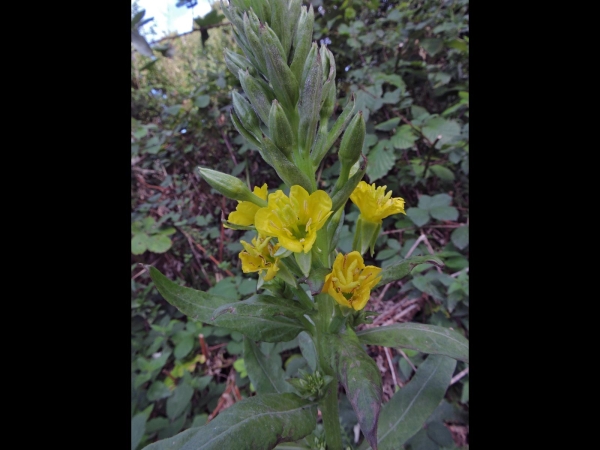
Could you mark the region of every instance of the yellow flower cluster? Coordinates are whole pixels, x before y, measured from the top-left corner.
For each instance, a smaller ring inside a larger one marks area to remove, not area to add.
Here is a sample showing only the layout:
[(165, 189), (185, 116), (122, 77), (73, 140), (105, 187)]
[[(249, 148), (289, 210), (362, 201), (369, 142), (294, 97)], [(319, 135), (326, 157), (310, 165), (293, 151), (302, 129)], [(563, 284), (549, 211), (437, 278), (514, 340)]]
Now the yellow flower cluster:
[(385, 192), (387, 186), (376, 187), (374, 183), (370, 185), (363, 181), (361, 181), (350, 196), (351, 201), (358, 207), (364, 220), (376, 223), (381, 223), (382, 219), (394, 214), (399, 213), (405, 214), (404, 205), (404, 199), (399, 197), (391, 199), (392, 191)]

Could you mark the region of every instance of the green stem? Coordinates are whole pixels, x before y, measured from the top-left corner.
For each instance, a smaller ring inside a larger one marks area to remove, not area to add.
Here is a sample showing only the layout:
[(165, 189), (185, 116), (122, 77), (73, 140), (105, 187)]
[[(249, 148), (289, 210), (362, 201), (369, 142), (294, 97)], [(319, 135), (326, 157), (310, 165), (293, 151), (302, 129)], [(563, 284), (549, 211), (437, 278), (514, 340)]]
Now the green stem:
[(327, 450), (342, 450), (342, 446), (339, 417), (338, 398), (338, 385), (335, 373), (329, 362), (329, 348), (326, 342), (326, 338), (333, 311), (333, 300), (326, 294), (320, 294), (315, 297), (318, 307), (318, 319), (316, 331), (317, 349), (320, 367), (324, 374), (334, 377), (334, 381), (330, 383), (325, 394), (319, 402), (319, 407), (321, 411), (327, 446)]

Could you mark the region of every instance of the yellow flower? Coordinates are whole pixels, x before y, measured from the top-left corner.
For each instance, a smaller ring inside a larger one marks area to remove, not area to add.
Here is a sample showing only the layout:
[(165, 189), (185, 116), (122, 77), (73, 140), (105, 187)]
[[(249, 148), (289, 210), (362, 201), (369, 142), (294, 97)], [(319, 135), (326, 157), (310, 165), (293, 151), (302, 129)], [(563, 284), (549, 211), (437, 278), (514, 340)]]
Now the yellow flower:
[(346, 255), (338, 254), (334, 262), (331, 273), (327, 275), (325, 281), (322, 291), (327, 293), (335, 299), (339, 304), (353, 309), (358, 311), (364, 308), (370, 296), (370, 291), (381, 279), (379, 275), (382, 269), (375, 266), (365, 266), (364, 261), (361, 255), (358, 251), (352, 251)]
[(244, 273), (257, 272), (261, 275), (264, 269), (267, 272), (264, 277), (264, 281), (268, 281), (275, 277), (279, 269), (278, 265), (279, 257), (273, 257), (274, 253), (279, 249), (279, 244), (272, 245), (270, 242), (270, 237), (259, 236), (252, 239), (252, 245), (242, 240), (240, 242), (243, 246), (245, 250), (239, 253), (239, 257), (242, 262), (242, 269)]
[[(230, 213), (227, 220), (232, 223), (237, 225), (248, 226), (253, 225), (256, 212), (261, 208), (259, 206), (249, 201), (239, 201), (235, 211)], [(266, 201), (268, 192), (267, 189), (267, 184), (265, 183), (260, 187), (254, 186), (253, 193), (262, 199)]]
[(363, 181), (361, 181), (350, 196), (351, 201), (359, 208), (364, 220), (376, 223), (381, 223), (382, 219), (394, 214), (401, 213), (405, 214), (404, 205), (404, 199), (399, 197), (391, 199), (392, 191), (385, 193), (387, 186), (381, 186), (376, 188), (374, 183), (370, 185)]
[(281, 190), (269, 195), (267, 207), (259, 209), (255, 216), (255, 226), (260, 235), (277, 237), (280, 245), (290, 251), (309, 253), (316, 239), (317, 231), (322, 228), (328, 218), (332, 213), (332, 200), (325, 191), (318, 190), (309, 195), (305, 189), (298, 185), (293, 185), (290, 190), (289, 199)]

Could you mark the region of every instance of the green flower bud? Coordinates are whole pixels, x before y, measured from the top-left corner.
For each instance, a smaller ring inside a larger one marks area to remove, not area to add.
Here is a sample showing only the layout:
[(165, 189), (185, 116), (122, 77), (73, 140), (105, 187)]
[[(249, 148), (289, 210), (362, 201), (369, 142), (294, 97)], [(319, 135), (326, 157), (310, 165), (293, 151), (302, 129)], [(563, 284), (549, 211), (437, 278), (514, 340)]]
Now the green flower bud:
[(294, 146), (294, 137), (291, 126), (282, 108), (277, 100), (273, 100), (269, 115), (269, 130), (271, 134), (271, 138), (274, 143), (288, 159), (292, 160), (292, 153)]
[(225, 63), (230, 71), (239, 79), (238, 72), (248, 70), (250, 75), (256, 75), (256, 70), (251, 62), (245, 57), (228, 49), (225, 49), (224, 54)]
[(264, 52), (267, 67), (268, 77), (277, 98), (289, 115), (295, 107), (298, 100), (298, 82), (288, 66), (286, 61), (283, 56), (283, 50), (278, 38), (268, 26), (263, 26), (260, 30), (260, 37)]
[(249, 201), (261, 207), (267, 207), (267, 202), (250, 191), (246, 184), (236, 177), (217, 171), (205, 168), (198, 167), (199, 172), (208, 184), (220, 193), (228, 198), (240, 201)]
[(259, 119), (249, 102), (241, 96), (236, 90), (232, 91), (233, 107), (237, 116), (244, 128), (254, 136), (257, 141), (260, 141), (262, 134), (260, 127)]
[(294, 41), (297, 30), (299, 20), (301, 12), (301, 8), (302, 0), (290, 0), (288, 5), (287, 18), (288, 27), (290, 30), (290, 40), (288, 48), (287, 46), (288, 57), (287, 61), (291, 61), (290, 54), (291, 47)]
[[(252, 55), (258, 64), (258, 68), (262, 73), (266, 75), (267, 73), (265, 58), (263, 52), (262, 45), (259, 39), (257, 32), (255, 31), (247, 12), (244, 12), (243, 21), (244, 29), (244, 33), (248, 42), (248, 45), (252, 52)], [(251, 11), (251, 16), (256, 17)]]
[(366, 127), (361, 110), (352, 120), (344, 133), (339, 149), (338, 156), (342, 165), (342, 170), (347, 167), (348, 173), (350, 168), (360, 157), (364, 142), (366, 131)]
[(316, 145), (315, 148), (311, 154), (311, 160), (314, 167), (318, 166), (323, 158), (338, 138), (351, 118), (351, 114), (355, 107), (354, 93), (349, 100), (328, 134), (327, 139), (323, 140)]
[(287, 57), (291, 44), (291, 32), (292, 32), (288, 18), (289, 11), (288, 10), (287, 0), (270, 0), (271, 8), (271, 20), (269, 23), (270, 27), (281, 42), (283, 53), (283, 57), (287, 63)]
[(305, 61), (310, 50), (312, 41), (314, 18), (314, 12), (311, 4), (307, 12), (306, 6), (302, 7), (296, 30), (294, 37), (292, 62), (290, 67), (297, 80), (301, 79)]
[(262, 145), (262, 138), (260, 141), (255, 138), (253, 134), (246, 130), (235, 113), (230, 111), (230, 117), (237, 131), (243, 136), (251, 143), (260, 149)]
[(298, 105), (300, 120), (298, 131), (298, 142), (301, 153), (308, 156), (314, 141), (316, 128), (319, 118), (319, 113), (321, 104), (322, 86), (322, 64), (317, 52), (314, 64), (308, 70), (300, 93), (300, 97)]
[(258, 79), (250, 75), (248, 71), (244, 72), (240, 70), (239, 75), (240, 84), (248, 97), (254, 109), (263, 122), (263, 123), (268, 124), (268, 119), (271, 103), (274, 98), (272, 91), (271, 91), (258, 81)]
[(344, 185), (337, 189), (337, 183), (331, 195), (332, 201), (332, 210), (336, 211), (344, 206), (352, 193), (358, 184), (362, 179), (366, 171), (367, 166), (366, 162), (368, 161), (363, 157), (363, 161), (365, 164), (361, 167), (352, 175)]
[(256, 14), (258, 18), (261, 22), (266, 23), (270, 22), (271, 18), (270, 8), (269, 3), (263, 0), (250, 0), (250, 6)]

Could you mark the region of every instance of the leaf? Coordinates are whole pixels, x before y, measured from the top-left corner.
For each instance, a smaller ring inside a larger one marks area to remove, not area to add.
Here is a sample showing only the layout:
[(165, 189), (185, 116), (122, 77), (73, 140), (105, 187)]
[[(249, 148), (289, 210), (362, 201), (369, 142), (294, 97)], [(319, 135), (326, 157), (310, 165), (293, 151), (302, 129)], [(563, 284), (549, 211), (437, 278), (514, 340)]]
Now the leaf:
[(455, 207), (451, 206), (445, 206), (441, 207), (435, 207), (430, 209), (429, 212), (432, 217), (438, 220), (443, 220), (456, 221), (458, 218), (458, 211)]
[[(421, 429), (423, 424), (441, 402), (451, 379), (457, 360), (440, 355), (430, 355), (419, 367), (416, 373), (409, 383), (397, 392), (383, 407), (380, 415), (379, 424), (378, 441), (380, 450), (396, 450), (411, 437)], [(358, 449), (365, 449), (370, 447), (362, 444)]]
[(298, 341), (301, 352), (303, 357), (305, 358), (313, 372), (317, 369), (317, 355), (315, 346), (314, 342), (308, 333), (303, 330), (298, 336)]
[(438, 194), (428, 198), (428, 200), (423, 197), (427, 197), (422, 195), (423, 201), (424, 203), (427, 202), (427, 207), (418, 205), (427, 209), (431, 209), (436, 207), (449, 206), (453, 198), (449, 194), (441, 193), (443, 194)]
[(167, 251), (171, 248), (172, 244), (171, 240), (168, 236), (161, 234), (157, 234), (150, 237), (148, 241), (148, 250), (155, 253), (163, 253)]
[(150, 239), (146, 233), (139, 233), (134, 235), (131, 241), (131, 253), (138, 255), (142, 254), (146, 251), (148, 247), (148, 243)]
[(194, 336), (190, 334), (185, 336), (182, 340), (177, 343), (174, 350), (174, 356), (178, 359), (182, 359), (189, 354), (189, 353), (193, 348), (195, 340)]
[(429, 222), (430, 218), (428, 211), (420, 208), (411, 207), (406, 210), (406, 214), (412, 221), (415, 225), (419, 227), (423, 226)]
[(147, 416), (144, 412), (142, 412), (135, 415), (131, 420), (131, 450), (135, 450), (144, 435), (146, 426)]
[(206, 323), (210, 323), (213, 312), (218, 307), (231, 302), (231, 299), (180, 286), (167, 278), (159, 271), (152, 266), (145, 266), (149, 271), (151, 277), (160, 293), (168, 302), (193, 320)]
[(372, 182), (385, 176), (393, 167), (395, 163), (395, 155), (393, 151), (385, 148), (385, 147), (381, 140), (369, 153), (368, 158), (368, 163), (366, 173), (369, 178), (369, 181)]
[(424, 125), (421, 130), (423, 134), (430, 142), (434, 142), (441, 136), (437, 145), (435, 146), (440, 146), (450, 141), (455, 137), (460, 135), (461, 129), (459, 124), (455, 121), (445, 119), (441, 117), (431, 117)]
[(246, 370), (251, 381), (256, 390), (256, 393), (260, 395), (274, 393), (279, 393), (292, 392), (292, 388), (285, 380), (286, 376), (282, 368), (282, 361), (279, 353), (272, 352), (266, 357), (258, 346), (252, 340), (245, 337), (244, 340), (243, 357)]
[(200, 427), (187, 430), (171, 438), (162, 440), (145, 447), (145, 450), (224, 450), (228, 449), (245, 450), (266, 450), (274, 448), (279, 443), (296, 441), (312, 432), (316, 425), (317, 413), (317, 404), (303, 399), (294, 394), (266, 394), (248, 398), (236, 403), (222, 412), (209, 423)]
[(360, 343), (390, 347), (397, 347), (415, 350), (423, 353), (444, 355), (464, 362), (469, 363), (469, 343), (467, 339), (456, 331), (440, 326), (408, 322), (367, 329), (356, 333)]
[(131, 42), (136, 50), (142, 55), (150, 57), (154, 57), (152, 49), (145, 39), (145, 38), (140, 35), (137, 29), (131, 29)]
[(375, 127), (376, 130), (389, 131), (395, 128), (396, 128), (400, 121), (400, 118), (396, 117), (378, 124)]
[(172, 393), (166, 385), (161, 381), (157, 380), (153, 382), (153, 383), (148, 390), (146, 394), (148, 401), (152, 402), (171, 396)]
[(166, 406), (166, 412), (169, 419), (173, 420), (177, 418), (185, 409), (191, 400), (194, 390), (190, 385), (183, 381), (182, 380), (178, 386), (175, 389), (172, 396), (167, 399)]
[(462, 226), (454, 230), (451, 235), (451, 240), (454, 245), (458, 248), (462, 250), (469, 244), (469, 227), (468, 225)]
[(412, 281), (415, 288), (431, 296), (435, 299), (439, 301), (443, 301), (443, 298), (437, 287), (427, 278), (419, 275), (414, 277)]
[(426, 51), (429, 55), (433, 56), (438, 53), (443, 49), (443, 45), (444, 43), (442, 39), (434, 38), (427, 38), (422, 40), (420, 44)]
[(201, 95), (197, 97), (196, 97), (194, 101), (194, 105), (200, 108), (203, 108), (209, 105), (210, 101), (210, 97), (207, 95)]
[(326, 336), (331, 355), (331, 363), (341, 384), (345, 387), (347, 397), (351, 404), (356, 415), (362, 432), (366, 439), (373, 447), (377, 449), (377, 426), (382, 400), (382, 386), (381, 375), (377, 366), (373, 360), (364, 350), (355, 337), (348, 334)]
[(438, 164), (430, 166), (430, 170), (443, 181), (452, 181), (456, 178), (455, 177), (454, 173), (446, 167), (445, 167), (441, 165)]
[(303, 310), (294, 306), (289, 300), (263, 295), (256, 295), (245, 301), (226, 304), (215, 310), (212, 319), (214, 324), (228, 329), (237, 331), (256, 341), (275, 342), (293, 340), (303, 329), (302, 324), (295, 318), (304, 314)]
[(382, 278), (374, 288), (380, 287), (388, 283), (402, 279), (411, 272), (414, 267), (420, 264), (429, 263), (433, 264), (441, 268), (445, 264), (437, 257), (429, 255), (427, 256), (417, 256), (406, 259), (383, 270), (380, 274)]
[(414, 132), (411, 126), (406, 124), (399, 127), (396, 133), (392, 136), (390, 140), (395, 149), (407, 149), (412, 147), (414, 143), (418, 138)]

